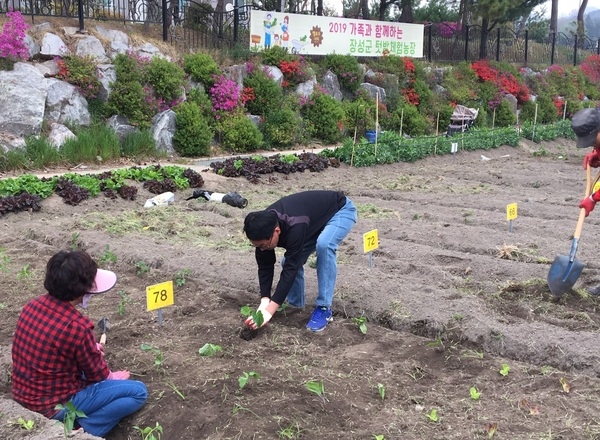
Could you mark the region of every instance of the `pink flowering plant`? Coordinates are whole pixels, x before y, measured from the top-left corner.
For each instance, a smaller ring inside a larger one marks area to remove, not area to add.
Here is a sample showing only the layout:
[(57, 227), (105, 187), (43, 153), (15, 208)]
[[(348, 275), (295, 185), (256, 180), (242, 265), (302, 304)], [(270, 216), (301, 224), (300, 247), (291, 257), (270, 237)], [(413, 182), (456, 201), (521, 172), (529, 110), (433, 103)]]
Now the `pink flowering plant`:
[(214, 75), (214, 85), (210, 88), (209, 93), (212, 102), (215, 118), (218, 119), (225, 114), (233, 112), (239, 108), (241, 93), (239, 88), (236, 82), (230, 79), (228, 79), (223, 75)]
[(0, 33), (0, 57), (8, 59), (12, 61), (25, 60), (29, 59), (29, 51), (25, 41), (25, 33), (29, 26), (25, 23), (20, 11), (12, 11), (12, 10), (6, 13), (8, 20), (4, 25), (2, 33)]

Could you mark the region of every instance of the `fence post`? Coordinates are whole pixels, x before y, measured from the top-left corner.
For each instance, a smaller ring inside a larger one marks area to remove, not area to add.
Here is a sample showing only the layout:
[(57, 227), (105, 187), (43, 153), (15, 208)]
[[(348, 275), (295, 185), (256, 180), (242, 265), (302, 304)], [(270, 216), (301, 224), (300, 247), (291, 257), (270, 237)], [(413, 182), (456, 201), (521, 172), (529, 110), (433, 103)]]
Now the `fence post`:
[(162, 22), (163, 26), (162, 33), (163, 40), (164, 42), (168, 41), (168, 11), (167, 0), (162, 0)]
[(234, 6), (234, 12), (233, 10), (234, 15), (233, 26), (234, 24), (233, 31), (233, 38), (234, 44), (237, 44), (238, 40), (238, 36), (239, 16), (239, 5), (238, 7), (236, 3), (236, 6)]
[(525, 55), (524, 62), (526, 66), (528, 62), (528, 29), (526, 29), (525, 32), (525, 50), (524, 57)]
[(467, 61), (468, 61), (468, 53), (469, 35), (469, 25), (466, 25), (465, 28), (465, 43), (464, 60)]
[(428, 48), (427, 59), (430, 63), (432, 60), (432, 32), (433, 24), (431, 23), (429, 24), (428, 33)]
[(83, 0), (78, 0), (78, 13), (79, 27), (79, 31), (80, 33), (84, 31), (84, 21), (83, 4)]
[(577, 64), (577, 52), (578, 38), (577, 34), (575, 34), (574, 39), (574, 50), (573, 61), (573, 65), (576, 66)]
[(552, 32), (551, 52), (551, 56), (550, 63), (552, 66), (554, 63), (555, 50), (556, 36), (556, 32)]
[(600, 37), (597, 42), (597, 54), (600, 55)]
[(496, 61), (499, 62), (500, 60), (500, 38), (501, 34), (500, 27), (498, 27), (497, 30), (497, 35), (496, 54)]

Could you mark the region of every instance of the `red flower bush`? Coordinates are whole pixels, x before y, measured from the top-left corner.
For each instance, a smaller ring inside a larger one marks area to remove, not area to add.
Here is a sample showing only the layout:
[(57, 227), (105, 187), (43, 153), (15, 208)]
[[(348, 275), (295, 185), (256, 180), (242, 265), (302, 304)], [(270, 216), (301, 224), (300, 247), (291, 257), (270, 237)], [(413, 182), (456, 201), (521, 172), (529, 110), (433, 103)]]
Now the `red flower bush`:
[(579, 67), (584, 74), (592, 83), (596, 84), (600, 84), (600, 55), (591, 55), (582, 61)]

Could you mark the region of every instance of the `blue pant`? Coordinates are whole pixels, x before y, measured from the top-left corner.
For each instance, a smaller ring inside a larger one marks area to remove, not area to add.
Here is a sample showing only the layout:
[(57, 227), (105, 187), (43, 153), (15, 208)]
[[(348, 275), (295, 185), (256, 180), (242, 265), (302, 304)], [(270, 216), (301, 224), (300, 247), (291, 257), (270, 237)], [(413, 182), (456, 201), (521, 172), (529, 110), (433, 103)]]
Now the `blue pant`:
[[(305, 294), (304, 265), (311, 254), (316, 251), (317, 260), (316, 264), (318, 285), (318, 295), (315, 306), (331, 307), (333, 299), (337, 273), (337, 250), (341, 242), (347, 235), (357, 221), (357, 211), (355, 206), (348, 198), (346, 203), (329, 221), (316, 239), (306, 242), (302, 250), (302, 265), (299, 269), (293, 285), (287, 296), (287, 302), (293, 307), (305, 307)], [(283, 257), (281, 265), (286, 261)]]
[[(146, 402), (148, 394), (145, 384), (139, 381), (129, 380), (104, 380), (88, 387), (75, 394), (70, 401), (77, 411), (81, 411), (88, 417), (84, 418), (77, 418), (77, 423), (88, 433), (99, 437), (103, 437), (114, 428), (121, 419), (139, 410)], [(63, 421), (66, 410), (62, 409), (52, 419)]]

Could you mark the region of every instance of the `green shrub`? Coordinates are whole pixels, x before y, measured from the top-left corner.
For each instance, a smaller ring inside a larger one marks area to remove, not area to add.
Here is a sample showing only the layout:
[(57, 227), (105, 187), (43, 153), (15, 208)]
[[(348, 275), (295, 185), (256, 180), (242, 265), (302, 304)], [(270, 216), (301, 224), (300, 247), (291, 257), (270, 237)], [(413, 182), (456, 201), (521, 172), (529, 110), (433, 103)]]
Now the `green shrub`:
[(240, 114), (232, 114), (218, 120), (217, 129), (221, 146), (227, 150), (235, 152), (247, 152), (254, 151), (260, 148), (263, 138), (262, 134), (256, 126), (247, 116)]
[(254, 99), (247, 101), (245, 104), (247, 111), (255, 115), (264, 116), (274, 110), (280, 108), (281, 103), (283, 96), (282, 88), (260, 68), (255, 67), (244, 80), (244, 88), (248, 87), (252, 89), (254, 94)]
[(264, 123), (260, 126), (264, 135), (265, 141), (268, 145), (278, 148), (286, 148), (291, 146), (298, 141), (298, 131), (302, 121), (298, 114), (288, 107), (282, 109), (273, 111), (267, 114)]
[(199, 52), (194, 54), (188, 54), (184, 55), (183, 60), (184, 65), (183, 66), (185, 73), (189, 74), (192, 80), (204, 84), (208, 89), (214, 84), (213, 75), (217, 75), (221, 73), (220, 68), (214, 60), (211, 55)]
[(392, 130), (396, 132), (400, 132), (402, 127), (402, 134), (407, 134), (411, 136), (419, 136), (427, 134), (431, 131), (431, 127), (430, 123), (426, 117), (419, 113), (417, 107), (411, 104), (405, 104), (395, 111), (392, 116), (390, 126), (384, 128)]
[(154, 90), (156, 97), (162, 99), (169, 105), (181, 97), (185, 81), (185, 72), (175, 63), (159, 57), (154, 57), (146, 68), (146, 79)]
[(202, 156), (208, 156), (210, 152), (210, 144), (214, 134), (201, 114), (200, 108), (194, 102), (183, 102), (173, 109), (176, 114), (176, 131), (173, 137), (173, 141), (176, 152), (182, 156), (189, 156), (193, 157)]
[(120, 115), (126, 117), (132, 125), (138, 126), (140, 128), (149, 128), (153, 114), (147, 114), (145, 110), (147, 109), (145, 98), (145, 93), (142, 84), (136, 81), (126, 82), (117, 81), (112, 86), (111, 91), (106, 108), (108, 113), (112, 115)]
[(114, 63), (117, 82), (136, 82), (143, 83), (145, 73), (144, 68), (148, 61), (148, 60), (138, 58), (121, 53), (117, 54), (113, 62)]
[(75, 54), (71, 54), (65, 56), (57, 62), (59, 69), (57, 77), (77, 87), (81, 94), (86, 98), (94, 98), (98, 96), (101, 85), (97, 75), (96, 62), (92, 57), (88, 56), (83, 57)]
[(297, 55), (293, 55), (288, 52), (287, 48), (279, 46), (271, 46), (271, 47), (264, 49), (261, 54), (263, 64), (273, 66), (279, 66), (282, 61), (288, 61), (293, 60), (298, 58)]
[(187, 94), (186, 98), (187, 102), (192, 102), (196, 104), (199, 108), (201, 112), (202, 117), (206, 120), (210, 127), (214, 127), (216, 124), (216, 119), (215, 119), (212, 107), (212, 102), (209, 95), (206, 92), (206, 91), (200, 88), (191, 88)]
[(309, 127), (312, 135), (327, 144), (331, 144), (337, 142), (341, 137), (341, 130), (345, 116), (341, 103), (334, 98), (318, 91), (313, 93), (308, 101), (302, 108), (301, 113), (304, 119), (309, 122)]
[[(356, 99), (353, 101), (346, 100), (341, 102), (344, 111), (345, 117), (344, 125), (347, 129), (347, 133), (353, 136), (356, 128), (357, 137), (360, 137), (364, 135), (366, 130), (371, 130), (375, 129), (376, 104), (374, 100), (364, 93), (359, 93)], [(383, 121), (386, 118), (381, 118), (379, 123), (383, 126)]]
[(510, 103), (506, 99), (501, 99), (500, 104), (496, 107), (495, 112), (495, 116), (494, 127), (506, 127), (514, 125), (516, 122), (516, 116), (514, 113)]
[(323, 63), (326, 69), (331, 70), (337, 77), (341, 87), (353, 93), (358, 90), (363, 78), (357, 58), (351, 55), (328, 54), (324, 58)]

